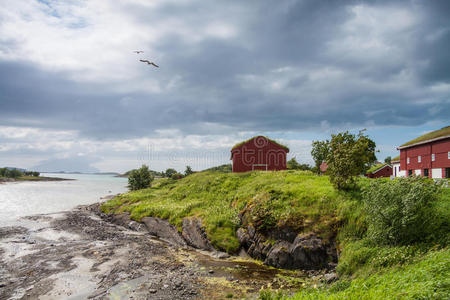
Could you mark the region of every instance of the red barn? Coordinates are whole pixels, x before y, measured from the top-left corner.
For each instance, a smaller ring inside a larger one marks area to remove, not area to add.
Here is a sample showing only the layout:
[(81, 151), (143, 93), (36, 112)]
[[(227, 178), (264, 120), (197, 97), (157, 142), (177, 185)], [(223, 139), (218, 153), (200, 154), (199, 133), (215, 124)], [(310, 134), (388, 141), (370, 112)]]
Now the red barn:
[(257, 136), (234, 146), (231, 151), (232, 167), (232, 172), (244, 172), (256, 170), (268, 170), (272, 171), (277, 170), (286, 170), (286, 159), (289, 148), (263, 136)]
[(428, 133), (406, 143), (397, 148), (400, 152), (400, 171), (406, 171), (406, 176), (417, 175), (432, 178), (450, 178), (450, 125), (439, 130)]
[(393, 173), (393, 167), (388, 164), (379, 164), (377, 165), (376, 165), (370, 169), (368, 171), (366, 175), (367, 177), (371, 178), (390, 177)]

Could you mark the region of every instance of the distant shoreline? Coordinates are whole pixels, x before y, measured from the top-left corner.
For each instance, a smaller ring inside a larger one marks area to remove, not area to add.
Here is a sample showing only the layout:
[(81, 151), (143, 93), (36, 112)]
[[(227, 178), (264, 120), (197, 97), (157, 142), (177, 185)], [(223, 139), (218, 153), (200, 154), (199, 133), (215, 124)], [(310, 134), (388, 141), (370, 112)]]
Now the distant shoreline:
[(23, 176), (25, 177), (13, 178), (0, 178), (0, 185), (1, 183), (14, 182), (25, 182), (44, 181), (66, 181), (77, 180), (75, 179), (66, 178), (52, 177), (41, 177)]

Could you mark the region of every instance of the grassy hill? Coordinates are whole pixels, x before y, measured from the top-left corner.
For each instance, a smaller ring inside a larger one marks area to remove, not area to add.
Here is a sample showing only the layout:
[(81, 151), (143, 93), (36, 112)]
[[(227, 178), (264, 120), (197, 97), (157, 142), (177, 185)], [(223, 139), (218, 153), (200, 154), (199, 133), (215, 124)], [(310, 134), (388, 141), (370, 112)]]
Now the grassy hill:
[[(151, 216), (163, 218), (180, 228), (184, 217), (193, 216), (202, 218), (208, 238), (216, 248), (232, 253), (240, 247), (235, 234), (240, 225), (240, 214), (246, 214), (245, 222), (251, 223), (259, 230), (268, 230), (278, 227), (289, 226), (300, 232), (314, 232), (323, 238), (336, 237), (340, 254), (337, 270), (341, 279), (334, 284), (302, 289), (293, 299), (330, 299), (431, 298), (441, 299), (449, 296), (450, 284), (450, 253), (448, 246), (450, 211), (450, 190), (445, 188), (438, 201), (434, 205), (442, 224), (439, 232), (440, 240), (427, 240), (420, 244), (401, 246), (385, 246), (371, 243), (364, 239), (368, 225), (361, 200), (360, 192), (345, 193), (336, 191), (331, 185), (327, 176), (319, 176), (307, 171), (292, 171), (236, 173), (199, 172), (179, 180), (164, 179), (156, 180), (151, 188), (120, 195), (104, 204), (101, 208), (106, 212), (130, 212), (133, 219), (138, 220), (145, 216)], [(262, 292), (261, 299), (279, 299), (277, 295), (270, 292)], [(371, 179), (360, 179), (359, 185), (366, 185)]]

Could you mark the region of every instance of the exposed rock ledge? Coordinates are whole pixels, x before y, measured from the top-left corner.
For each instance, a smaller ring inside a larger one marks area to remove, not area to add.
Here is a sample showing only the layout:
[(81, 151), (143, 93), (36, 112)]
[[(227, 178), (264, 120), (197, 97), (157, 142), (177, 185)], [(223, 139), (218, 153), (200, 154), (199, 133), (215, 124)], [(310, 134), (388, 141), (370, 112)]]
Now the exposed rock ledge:
[(273, 231), (265, 235), (256, 231), (253, 226), (250, 225), (245, 228), (238, 229), (237, 236), (241, 245), (246, 251), (249, 256), (263, 261), (267, 265), (279, 268), (292, 269), (314, 269), (333, 268), (338, 259), (334, 242), (326, 242), (313, 233), (302, 234), (298, 235), (293, 231), (288, 228)]
[[(337, 260), (337, 255), (334, 242), (327, 242), (322, 239), (313, 233), (297, 235), (295, 231), (286, 228), (263, 234), (256, 231), (252, 225), (238, 229), (237, 234), (242, 249), (251, 257), (263, 261), (267, 265), (279, 268), (290, 269), (294, 269), (315, 270), (334, 267)], [(229, 256), (222, 252), (216, 252), (214, 248), (209, 241), (203, 227), (200, 219), (192, 217), (183, 219), (181, 234), (176, 227), (171, 224), (166, 220), (152, 217), (146, 217), (142, 218), (141, 223), (131, 220), (128, 213), (122, 214), (110, 214), (103, 216), (107, 219), (112, 222), (126, 227), (136, 231), (145, 231), (172, 244), (182, 247), (188, 245), (195, 248), (215, 252), (215, 256), (221, 258)]]

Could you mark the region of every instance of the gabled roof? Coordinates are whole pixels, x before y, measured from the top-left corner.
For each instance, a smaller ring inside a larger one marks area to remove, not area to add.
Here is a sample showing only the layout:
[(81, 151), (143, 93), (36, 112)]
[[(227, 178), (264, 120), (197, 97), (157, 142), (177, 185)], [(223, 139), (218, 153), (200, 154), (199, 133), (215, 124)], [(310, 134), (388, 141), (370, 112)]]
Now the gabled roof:
[(401, 155), (397, 156), (391, 159), (391, 163), (396, 162), (400, 162), (400, 156)]
[(384, 163), (385, 164), (378, 164), (371, 167), (367, 172), (367, 174), (372, 173), (372, 174), (377, 172), (381, 170), (386, 167), (392, 167), (388, 164)]
[(430, 132), (412, 140), (398, 147), (397, 149), (402, 149), (411, 147), (417, 145), (424, 144), (429, 142), (443, 139), (448, 138), (450, 138), (450, 126), (448, 126), (432, 132)]
[(289, 152), (289, 148), (286, 146), (277, 142), (277, 141), (271, 139), (265, 136), (255, 136), (251, 138), (236, 144), (236, 145), (233, 146), (231, 150), (232, 151), (237, 148), (246, 143), (259, 137), (260, 137), (264, 138), (273, 143), (283, 148)]

